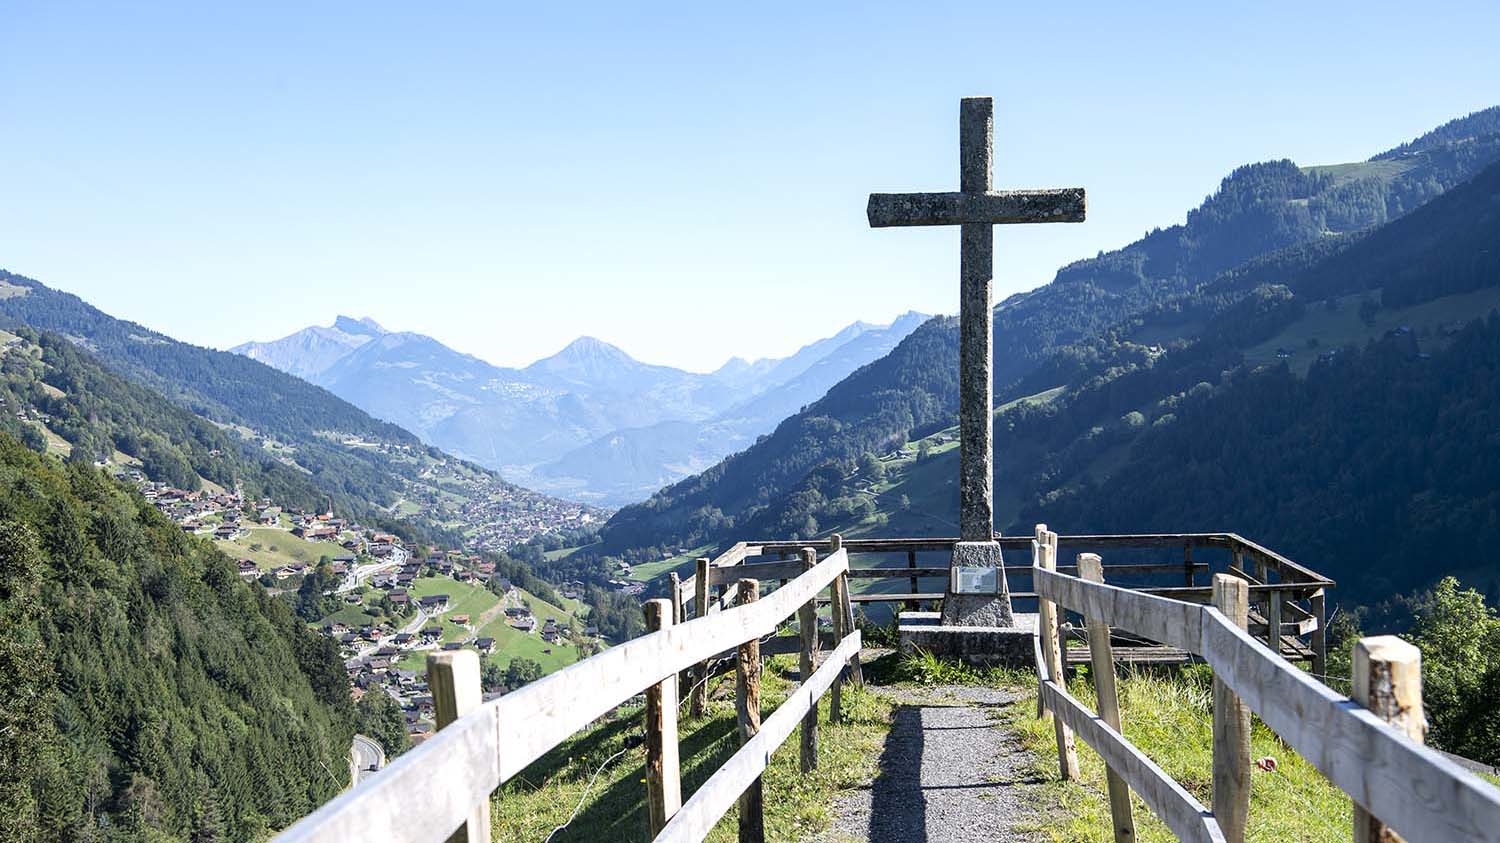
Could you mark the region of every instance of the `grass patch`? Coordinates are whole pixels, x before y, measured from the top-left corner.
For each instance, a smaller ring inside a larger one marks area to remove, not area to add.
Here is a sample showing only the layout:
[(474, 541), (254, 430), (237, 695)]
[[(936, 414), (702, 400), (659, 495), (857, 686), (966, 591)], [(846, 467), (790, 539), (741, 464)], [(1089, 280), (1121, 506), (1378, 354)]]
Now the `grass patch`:
[(348, 552), (336, 543), (319, 541), (308, 541), (292, 535), (290, 531), (271, 527), (255, 526), (248, 528), (245, 535), (230, 541), (214, 540), (215, 545), (223, 552), (235, 559), (246, 558), (254, 560), (261, 570), (269, 570), (296, 562), (315, 564), (324, 556), (335, 557)]
[[(1173, 675), (1138, 672), (1122, 675), (1119, 688), (1125, 736), (1204, 805), (1212, 804), (1212, 691), (1205, 672), (1191, 671)], [(1251, 742), (1252, 758), (1274, 757), (1278, 766), (1276, 772), (1253, 771), (1247, 841), (1344, 841), (1349, 838), (1352, 816), (1350, 800), (1256, 719)], [(1103, 760), (1082, 741), (1077, 742), (1082, 781), (1062, 782), (1059, 777), (1055, 735), (1050, 720), (1033, 718), (1035, 689), (1031, 688), (1032, 703), (1013, 706), (1007, 716), (1038, 763), (1036, 772), (1050, 781), (1044, 788), (1053, 804), (1046, 806), (1055, 819), (1044, 830), (1055, 842), (1104, 841), (1113, 839)], [(1176, 839), (1138, 798), (1133, 798), (1137, 838), (1144, 843)], [(1083, 678), (1070, 683), (1069, 692), (1091, 707), (1096, 698), (1091, 684)]]
[[(621, 710), (619, 718), (577, 736), (538, 761), (500, 791), (492, 805), (494, 837), (497, 841), (540, 841), (568, 818), (583, 799), (577, 817), (552, 839), (556, 841), (647, 840), (641, 713), (638, 708)], [(892, 704), (875, 694), (847, 687), (842, 698), (846, 724), (828, 723), (828, 695), (820, 703), (819, 769), (806, 776), (799, 772), (796, 734), (776, 751), (764, 776), (767, 839), (802, 840), (830, 826), (835, 793), (868, 782), (875, 774), (881, 747), (890, 722)], [(680, 725), (683, 796), (687, 799), (740, 745), (734, 717), (734, 679), (727, 675), (709, 683), (709, 704), (702, 719), (689, 718), (683, 705)], [(762, 718), (769, 717), (793, 686), (785, 677), (796, 672), (789, 658), (768, 659), (762, 689)], [(737, 811), (732, 809), (707, 838), (711, 841), (736, 840)], [(624, 752), (600, 773), (585, 797), (590, 780), (608, 758)]]
[[(1276, 351), (1280, 348), (1288, 350), (1292, 356), (1286, 361), (1295, 373), (1304, 376), (1320, 353), (1349, 344), (1357, 346), (1381, 337), (1388, 331), (1403, 325), (1418, 331), (1426, 330), (1432, 333), (1418, 340), (1422, 351), (1432, 352), (1446, 346), (1447, 341), (1439, 332), (1441, 326), (1467, 322), (1482, 316), (1500, 305), (1500, 289), (1488, 287), (1475, 291), (1447, 296), (1401, 308), (1382, 308), (1375, 313), (1371, 324), (1366, 325), (1359, 316), (1360, 303), (1370, 294), (1362, 293), (1337, 298), (1338, 307), (1330, 311), (1323, 301), (1310, 305), (1303, 316), (1272, 337), (1245, 351), (1245, 359), (1252, 363), (1277, 363)], [(1306, 345), (1311, 338), (1318, 341), (1316, 348)]]
[(997, 667), (977, 667), (958, 660), (939, 657), (919, 647), (914, 654), (888, 653), (864, 665), (863, 670), (868, 681), (876, 685), (909, 684), (921, 686), (988, 686), (1023, 687), (1035, 681), (1032, 673)]
[(362, 604), (344, 604), (341, 608), (319, 620), (315, 625), (319, 627), (332, 623), (343, 623), (357, 628), (368, 624), (373, 625), (385, 622), (389, 618), (383, 613), (378, 611), (373, 615), (366, 612), (367, 606)]
[(627, 579), (637, 582), (647, 583), (676, 569), (683, 578), (694, 574), (695, 559), (709, 554), (714, 545), (703, 545), (677, 555), (662, 559), (643, 563), (633, 566)]

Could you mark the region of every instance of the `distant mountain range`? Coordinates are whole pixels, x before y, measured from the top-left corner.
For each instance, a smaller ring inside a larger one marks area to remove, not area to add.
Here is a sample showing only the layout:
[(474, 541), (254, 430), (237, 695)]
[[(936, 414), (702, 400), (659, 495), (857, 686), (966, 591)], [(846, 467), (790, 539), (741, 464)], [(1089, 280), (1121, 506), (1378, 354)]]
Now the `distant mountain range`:
[[(996, 528), (1026, 531), (1038, 519), (1070, 532), (1236, 529), (1340, 579), (1342, 598), (1376, 598), (1458, 569), (1482, 587), (1500, 588), (1500, 573), (1486, 555), (1495, 538), (1493, 488), (1476, 467), (1496, 465), (1495, 390), (1477, 385), (1492, 377), (1500, 328), (1474, 325), (1500, 302), (1500, 107), (1467, 116), (1365, 162), (1309, 168), (1280, 160), (1238, 168), (1180, 225), (1156, 231), (1121, 249), (1064, 267), (1050, 285), (1008, 299), (996, 308)], [(600, 543), (575, 555), (659, 560), (665, 548), (700, 548), (733, 540), (824, 535), (953, 535), (956, 531), (957, 325), (945, 318), (927, 323), (885, 357), (857, 371), (746, 451), (619, 512), (605, 526)], [(873, 457), (881, 477), (864, 475)]]
[[(16, 409), (53, 416), (51, 433), (67, 441), (77, 458), (110, 459), (113, 450), (147, 464), (150, 477), (186, 485), (197, 477), (224, 485), (243, 484), (248, 493), (270, 495), (280, 504), (311, 510), (333, 506), (338, 513), (418, 539), (495, 550), (553, 530), (577, 528), (600, 513), (502, 481), (495, 472), (450, 456), (396, 425), (373, 417), (323, 388), (240, 355), (194, 346), (100, 311), (74, 295), (51, 289), (32, 279), (0, 270), (0, 329), (37, 332), (26, 341), (43, 350), (50, 368), (28, 378), (22, 373), (0, 377), (0, 384), (18, 396)], [(332, 343), (379, 327), (348, 321), (328, 330), (318, 343)], [(41, 378), (64, 396), (33, 384)], [(145, 389), (128, 389), (119, 377)]]
[(749, 445), (858, 368), (885, 355), (929, 317), (913, 311), (884, 326), (856, 322), (781, 359), (733, 360), (705, 375), (637, 361), (618, 348), (590, 336), (576, 339), (556, 354), (519, 369), (495, 366), (419, 333), (387, 331), (372, 320), (339, 316), (331, 326), (313, 326), (271, 342), (242, 344), (231, 350), (319, 385), (375, 416), (413, 431), (427, 443), (501, 471), (517, 483), (575, 499), (610, 505), (640, 500), (665, 485), (692, 474)]

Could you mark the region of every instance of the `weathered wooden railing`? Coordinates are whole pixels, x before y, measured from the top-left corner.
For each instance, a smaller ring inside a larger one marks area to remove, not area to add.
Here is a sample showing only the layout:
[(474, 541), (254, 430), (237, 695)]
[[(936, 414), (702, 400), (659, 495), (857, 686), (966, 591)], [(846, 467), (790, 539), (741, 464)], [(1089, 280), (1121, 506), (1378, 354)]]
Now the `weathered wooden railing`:
[[(1075, 733), (1104, 759), (1116, 841), (1135, 840), (1129, 793), (1132, 789), (1180, 840), (1243, 842), (1250, 801), (1250, 713), (1253, 709), (1270, 729), (1355, 802), (1355, 841), (1411, 840), (1416, 841), (1500, 841), (1500, 792), (1421, 742), (1425, 728), (1421, 706), (1420, 655), (1417, 649), (1391, 636), (1365, 639), (1355, 647), (1354, 699), (1343, 697), (1279, 656), (1247, 632), (1250, 587), (1244, 578), (1218, 573), (1212, 585), (1212, 607), (1105, 584), (1098, 555), (1080, 554), (1075, 577), (1057, 570), (1058, 536), (1039, 524), (1033, 543), (1033, 578), (1041, 603), (1035, 650), (1041, 703), (1054, 718), (1062, 777), (1076, 778)], [(1111, 630), (1123, 630), (1182, 649), (1204, 660), (1214, 671), (1214, 713), (1213, 808), (1208, 809), (1127, 740), (1121, 726), (1111, 646)], [(1054, 617), (1065, 607), (1082, 615), (1087, 624), (1098, 714), (1070, 695), (1061, 677), (1062, 653)]]
[[(1314, 674), (1324, 675), (1326, 662), (1325, 608), (1327, 590), (1333, 587), (1333, 581), (1273, 551), (1233, 533), (1090, 535), (1063, 536), (1060, 540), (1071, 550), (1094, 551), (1113, 558), (1123, 554), (1146, 555), (1149, 560), (1106, 564), (1111, 581), (1129, 582), (1131, 589), (1187, 602), (1208, 603), (1212, 595), (1210, 576), (1222, 571), (1246, 582), (1251, 596), (1250, 631), (1268, 640), (1287, 659), (1309, 663)], [(921, 591), (921, 580), (946, 582), (955, 538), (912, 538), (844, 539), (834, 537), (806, 542), (777, 541), (739, 542), (714, 559), (698, 558), (696, 573), (684, 580), (673, 578), (669, 596), (682, 606), (705, 605), (739, 576), (768, 580), (784, 579), (795, 574), (798, 562), (787, 559), (808, 545), (824, 553), (841, 548), (851, 555), (850, 580), (873, 587), (851, 595), (852, 603), (910, 603), (943, 599), (943, 591)], [(1032, 565), (1005, 565), (1014, 600), (1023, 606), (1039, 597), (1032, 581)], [(996, 537), (1003, 550), (1029, 552), (1032, 537)], [(904, 579), (908, 589), (896, 593), (877, 590), (881, 583)], [(1088, 659), (1082, 648), (1064, 653), (1069, 662)], [(1160, 560), (1151, 557), (1165, 549), (1180, 554), (1180, 559)], [(858, 558), (875, 561), (874, 565), (854, 565)], [(1177, 577), (1181, 585), (1163, 584), (1163, 580)], [(919, 555), (933, 557), (919, 565)], [(1145, 648), (1131, 654), (1146, 654)]]
[[(818, 701), (829, 690), (838, 695), (847, 664), (857, 659), (861, 641), (847, 597), (848, 553), (834, 549), (819, 562), (814, 549), (805, 547), (783, 586), (761, 597), (755, 579), (738, 578), (736, 604), (683, 622), (680, 601), (648, 600), (645, 611), (651, 631), (490, 702), (481, 703), (478, 657), (472, 650), (435, 654), (428, 659), (428, 674), (437, 710), (439, 732), (377, 774), (308, 815), (276, 839), (285, 843), (489, 841), (491, 793), (550, 750), (638, 694), (645, 692), (647, 799), (652, 835), (659, 841), (700, 841), (736, 800), (741, 799), (741, 840), (763, 837), (759, 807), (759, 777), (774, 750), (801, 724), (801, 759), (804, 771), (816, 764)], [(678, 674), (727, 652), (736, 653), (741, 748), (683, 803), (677, 755)], [(764, 723), (760, 723), (759, 684), (761, 654), (778, 648), (760, 646), (791, 615), (799, 615), (800, 685)], [(833, 612), (834, 649), (818, 666), (817, 596), (827, 589), (838, 611)]]

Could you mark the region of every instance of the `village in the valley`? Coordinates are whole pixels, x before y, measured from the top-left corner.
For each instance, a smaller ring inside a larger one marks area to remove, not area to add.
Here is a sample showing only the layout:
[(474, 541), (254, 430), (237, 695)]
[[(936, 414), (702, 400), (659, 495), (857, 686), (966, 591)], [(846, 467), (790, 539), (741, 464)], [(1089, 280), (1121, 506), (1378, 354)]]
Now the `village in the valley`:
[(239, 490), (211, 489), (191, 491), (148, 480), (140, 471), (125, 473), (149, 502), (189, 533), (210, 539), (236, 562), (240, 578), (261, 583), (272, 593), (296, 592), (314, 575), (325, 578), (319, 584), (324, 600), (337, 597), (337, 608), (312, 623), (318, 631), (338, 642), (356, 699), (368, 693), (387, 693), (401, 706), (413, 741), (425, 739), (433, 729), (433, 703), (422, 668), (428, 652), (471, 648), (504, 679), (486, 689), (490, 697), (599, 651), (605, 644), (596, 628), (587, 624), (582, 581), (561, 584), (553, 604), (497, 575), (495, 563), (464, 549), (434, 549), (422, 555), (399, 537), (326, 512), (310, 513), (280, 506), (269, 500), (246, 500)]

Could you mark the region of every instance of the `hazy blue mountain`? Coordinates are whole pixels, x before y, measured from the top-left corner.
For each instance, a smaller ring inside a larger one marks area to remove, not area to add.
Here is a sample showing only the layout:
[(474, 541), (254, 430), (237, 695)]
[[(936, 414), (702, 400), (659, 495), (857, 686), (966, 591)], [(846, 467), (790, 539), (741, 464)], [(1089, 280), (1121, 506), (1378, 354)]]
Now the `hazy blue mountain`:
[(602, 503), (616, 505), (642, 499), (664, 486), (704, 470), (728, 455), (753, 445), (757, 438), (773, 431), (778, 423), (822, 397), (830, 387), (861, 367), (888, 354), (903, 339), (931, 317), (911, 311), (885, 327), (856, 322), (833, 336), (808, 345), (782, 360), (741, 361), (727, 372), (723, 367), (713, 376), (736, 384), (733, 403), (712, 418), (695, 424), (675, 420), (642, 427), (614, 430), (526, 474), (524, 482), (557, 494), (576, 496), (591, 492)]
[(229, 350), (307, 380), (311, 380), (372, 338), (387, 333), (375, 321), (367, 318), (358, 320), (340, 315), (332, 326), (314, 326), (301, 330), (279, 340), (265, 343), (244, 343)]
[(927, 317), (910, 312), (886, 327), (856, 322), (781, 359), (732, 360), (715, 372), (704, 374), (644, 363), (600, 339), (581, 336), (556, 353), (523, 368), (500, 367), (457, 351), (424, 334), (387, 331), (371, 321), (340, 316), (331, 327), (311, 327), (270, 343), (245, 343), (234, 350), (305, 377), (373, 415), (417, 433), (426, 442), (510, 475), (517, 482), (599, 503), (618, 504), (641, 499), (665, 484), (690, 475), (769, 432), (781, 419), (820, 397), (830, 384), (887, 352)]

